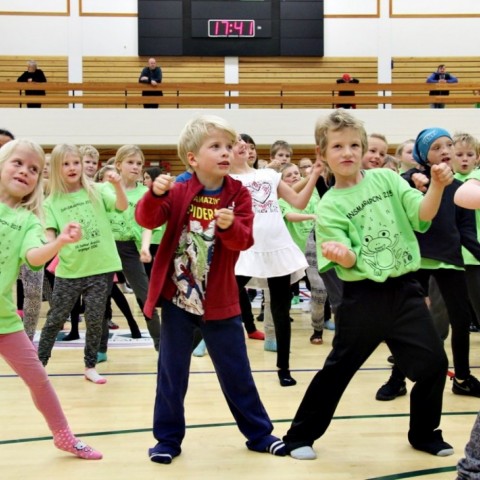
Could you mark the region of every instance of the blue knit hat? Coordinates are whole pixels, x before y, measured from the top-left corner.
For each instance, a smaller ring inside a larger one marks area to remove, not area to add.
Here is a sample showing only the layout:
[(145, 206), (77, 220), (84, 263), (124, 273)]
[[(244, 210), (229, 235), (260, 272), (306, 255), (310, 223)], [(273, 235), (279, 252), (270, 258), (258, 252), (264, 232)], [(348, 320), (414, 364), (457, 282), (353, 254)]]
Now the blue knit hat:
[(447, 130), (440, 128), (429, 128), (420, 132), (417, 137), (414, 146), (413, 153), (413, 157), (415, 161), (421, 165), (426, 166), (428, 165), (428, 153), (433, 142), (437, 139), (441, 137), (447, 137), (451, 139), (451, 135)]

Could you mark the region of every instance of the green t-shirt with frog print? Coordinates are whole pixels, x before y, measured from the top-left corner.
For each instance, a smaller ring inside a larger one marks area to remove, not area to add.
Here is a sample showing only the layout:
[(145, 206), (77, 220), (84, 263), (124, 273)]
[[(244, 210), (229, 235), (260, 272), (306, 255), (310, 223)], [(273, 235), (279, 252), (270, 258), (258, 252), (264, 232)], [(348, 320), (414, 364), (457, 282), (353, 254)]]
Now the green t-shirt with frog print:
[[(414, 231), (425, 232), (431, 223), (421, 221), (418, 214), (423, 194), (417, 190), (410, 187), (408, 183), (397, 174), (389, 169), (373, 169), (362, 172), (364, 178), (357, 184), (349, 188), (332, 188), (322, 198), (317, 207), (316, 239), (317, 245), (318, 268), (321, 273), (334, 267), (340, 279), (347, 281), (357, 281), (367, 279), (382, 283), (390, 277), (397, 277), (418, 269), (420, 265), (420, 250)], [(327, 241), (335, 241), (343, 243), (356, 254), (356, 265), (348, 269), (330, 261), (322, 256), (321, 244)]]

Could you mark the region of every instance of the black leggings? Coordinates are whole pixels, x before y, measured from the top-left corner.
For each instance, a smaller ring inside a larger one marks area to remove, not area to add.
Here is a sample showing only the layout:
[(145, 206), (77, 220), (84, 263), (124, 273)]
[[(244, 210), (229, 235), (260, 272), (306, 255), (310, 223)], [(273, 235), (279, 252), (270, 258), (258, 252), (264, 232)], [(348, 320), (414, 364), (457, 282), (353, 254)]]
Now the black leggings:
[[(291, 336), (291, 324), (290, 317), (291, 297), (290, 274), (285, 276), (269, 278), (267, 279), (271, 300), (271, 311), (274, 325), (277, 344), (277, 368), (284, 370), (289, 369), (289, 363)], [(242, 311), (242, 319), (244, 320), (246, 331), (250, 334), (249, 329), (253, 325), (255, 332), (255, 327), (253, 324), (253, 316), (250, 302), (245, 287), (251, 277), (236, 276), (240, 299), (240, 303)]]

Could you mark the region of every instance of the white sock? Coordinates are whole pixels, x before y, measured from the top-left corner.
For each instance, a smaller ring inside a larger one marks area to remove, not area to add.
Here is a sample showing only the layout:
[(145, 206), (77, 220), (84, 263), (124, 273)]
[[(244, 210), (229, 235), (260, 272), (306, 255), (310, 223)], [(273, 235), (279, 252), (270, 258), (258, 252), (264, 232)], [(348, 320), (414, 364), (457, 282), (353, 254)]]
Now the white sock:
[(308, 446), (303, 446), (305, 447), (300, 447), (291, 451), (290, 454), (291, 457), (296, 459), (303, 460), (313, 460), (317, 458), (317, 456), (315, 452), (312, 447)]
[(105, 378), (99, 375), (95, 368), (89, 368), (85, 369), (85, 378), (90, 381), (96, 384), (104, 384), (108, 381)]

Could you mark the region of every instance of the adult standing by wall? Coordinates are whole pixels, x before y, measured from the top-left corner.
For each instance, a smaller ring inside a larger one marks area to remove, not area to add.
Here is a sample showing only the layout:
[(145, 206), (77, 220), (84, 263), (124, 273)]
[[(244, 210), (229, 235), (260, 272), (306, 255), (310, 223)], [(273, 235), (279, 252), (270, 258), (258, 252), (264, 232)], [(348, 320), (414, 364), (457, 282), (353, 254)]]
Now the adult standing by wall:
[[(350, 74), (346, 73), (344, 73), (341, 78), (337, 79), (335, 83), (340, 84), (349, 83), (356, 84), (360, 83), (360, 80), (351, 76)], [(335, 108), (355, 109), (357, 105), (353, 104), (338, 104)], [(339, 96), (355, 96), (355, 91), (346, 90), (344, 91), (339, 91)]]
[[(155, 58), (149, 58), (148, 62), (148, 66), (144, 67), (141, 72), (139, 79), (140, 84), (141, 83), (149, 84), (153, 87), (151, 91), (143, 91), (141, 96), (163, 96), (163, 92), (158, 89), (158, 85), (162, 83), (162, 71), (160, 67), (156, 65), (156, 61)], [(158, 108), (158, 104), (144, 104), (144, 108)]]
[[(30, 83), (43, 83), (47, 82), (46, 76), (42, 70), (37, 67), (37, 62), (34, 60), (29, 60), (27, 63), (27, 70), (23, 74), (18, 77), (17, 82)], [(45, 90), (25, 90), (25, 96), (36, 95), (46, 95)], [(27, 103), (27, 108), (41, 108), (41, 104), (37, 103)]]
[[(437, 68), (436, 72), (434, 72), (427, 78), (426, 83), (438, 83), (442, 84), (451, 83), (458, 83), (458, 78), (451, 74), (446, 72), (446, 68), (444, 64), (440, 64)], [(449, 90), (433, 90), (429, 92), (431, 96), (449, 96)], [(431, 104), (431, 108), (445, 108), (445, 103), (435, 103)]]

